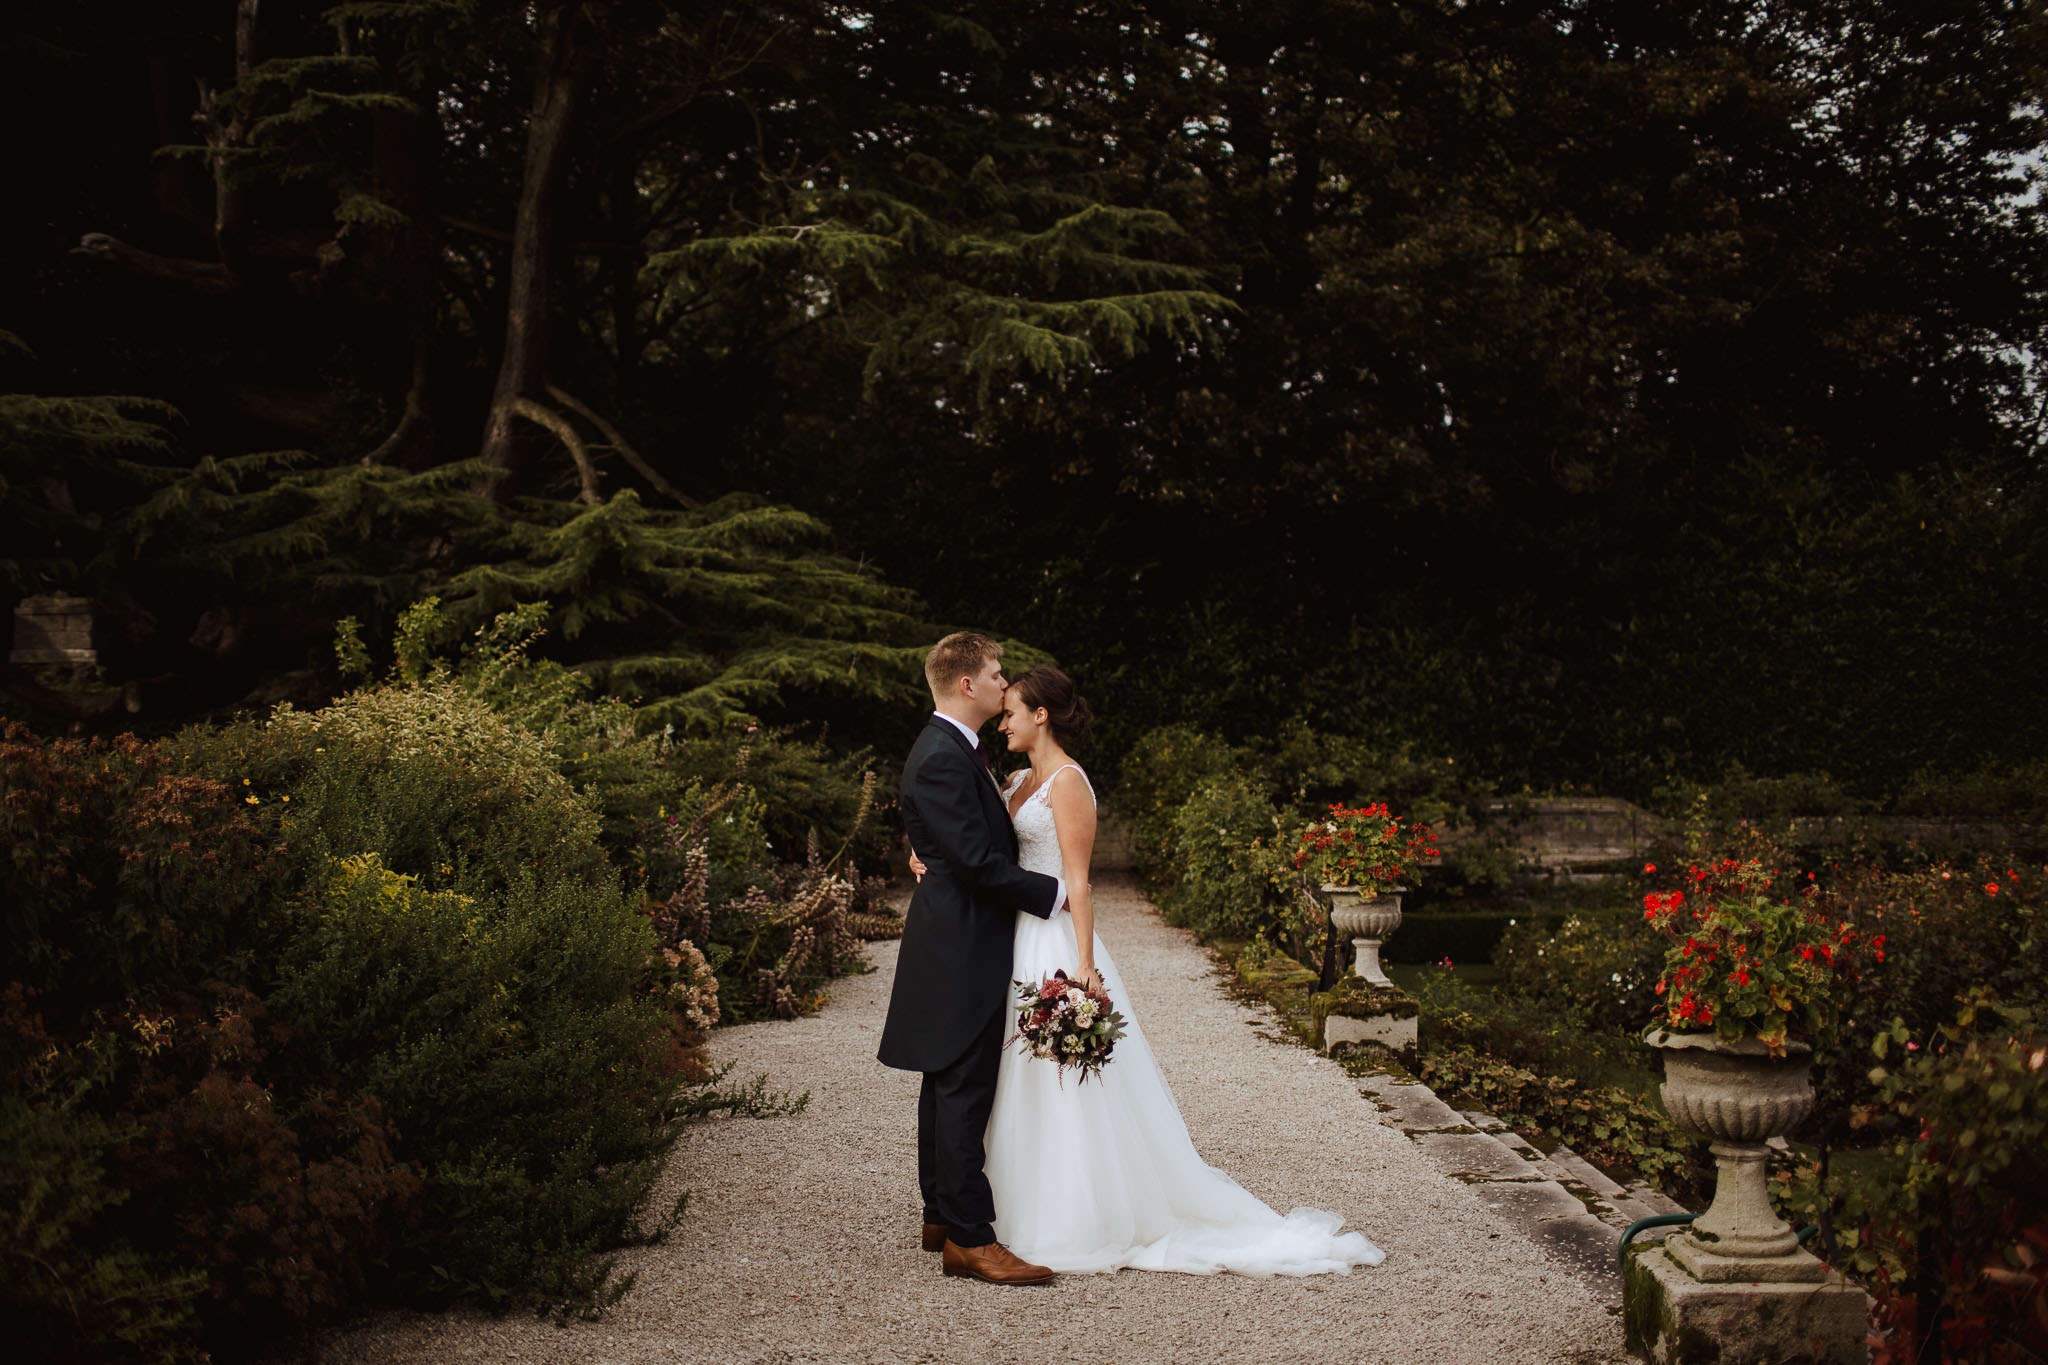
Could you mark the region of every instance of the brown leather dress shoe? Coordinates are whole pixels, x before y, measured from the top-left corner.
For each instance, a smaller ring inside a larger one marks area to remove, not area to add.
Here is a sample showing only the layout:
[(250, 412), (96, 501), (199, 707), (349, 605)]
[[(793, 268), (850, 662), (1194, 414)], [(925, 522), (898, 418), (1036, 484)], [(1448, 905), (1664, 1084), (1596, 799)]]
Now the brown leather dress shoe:
[(995, 1284), (1030, 1285), (1049, 1283), (1056, 1276), (1048, 1267), (1027, 1263), (999, 1243), (971, 1248), (960, 1248), (948, 1238), (942, 1247), (942, 1269), (946, 1276), (969, 1277)]
[(922, 1224), (922, 1234), (921, 1243), (924, 1251), (932, 1253), (940, 1253), (948, 1239), (949, 1227), (945, 1224), (935, 1224), (927, 1222)]

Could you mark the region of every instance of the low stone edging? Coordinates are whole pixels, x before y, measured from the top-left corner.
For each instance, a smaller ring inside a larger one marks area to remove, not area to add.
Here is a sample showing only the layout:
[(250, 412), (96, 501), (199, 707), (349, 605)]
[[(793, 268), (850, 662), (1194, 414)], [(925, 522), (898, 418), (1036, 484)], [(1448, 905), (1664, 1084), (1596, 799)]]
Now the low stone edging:
[[(1328, 1051), (1351, 1075), (1387, 1125), (1398, 1127), (1453, 1177), (1475, 1187), (1490, 1207), (1594, 1286), (1618, 1300), (1622, 1284), (1615, 1257), (1621, 1231), (1638, 1218), (1686, 1210), (1653, 1188), (1624, 1186), (1562, 1145), (1546, 1154), (1486, 1112), (1455, 1110), (1415, 1077), (1394, 1052), (1341, 1044)], [(1330, 1014), (1403, 1010), (1412, 1019), (1417, 1008), (1413, 998), (1348, 978), (1329, 991), (1319, 991), (1317, 974), (1283, 953), (1255, 962), (1241, 944), (1219, 942), (1206, 947), (1241, 995), (1264, 1002), (1293, 1041), (1321, 1053)], [(1641, 1239), (1647, 1243), (1669, 1232), (1668, 1227)]]

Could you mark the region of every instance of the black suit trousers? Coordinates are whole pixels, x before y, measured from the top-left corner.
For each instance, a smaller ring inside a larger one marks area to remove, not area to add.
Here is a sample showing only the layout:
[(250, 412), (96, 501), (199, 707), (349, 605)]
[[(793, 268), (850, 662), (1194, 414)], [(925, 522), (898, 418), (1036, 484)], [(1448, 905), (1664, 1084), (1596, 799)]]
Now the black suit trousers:
[(985, 1172), (984, 1136), (995, 1095), (1001, 1052), (1010, 1017), (1009, 1010), (995, 1010), (989, 1024), (960, 1057), (943, 1069), (924, 1073), (918, 1108), (918, 1172), (926, 1222), (947, 1225), (953, 1244), (964, 1248), (987, 1245), (995, 1241), (993, 1196)]

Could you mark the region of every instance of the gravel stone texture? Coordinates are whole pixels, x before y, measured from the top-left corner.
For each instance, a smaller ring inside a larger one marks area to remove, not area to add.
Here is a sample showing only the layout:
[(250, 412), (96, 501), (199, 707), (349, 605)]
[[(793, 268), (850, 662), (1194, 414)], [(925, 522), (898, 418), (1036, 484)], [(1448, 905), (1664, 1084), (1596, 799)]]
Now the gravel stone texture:
[(688, 1213), (666, 1243), (623, 1253), (638, 1284), (604, 1319), (561, 1326), (529, 1315), (381, 1313), (329, 1333), (307, 1354), (324, 1365), (466, 1362), (618, 1362), (851, 1363), (1041, 1361), (1049, 1357), (1122, 1362), (1518, 1362), (1583, 1364), (1627, 1360), (1616, 1306), (1487, 1207), (1482, 1191), (1448, 1176), (1379, 1112), (1338, 1065), (1278, 1036), (1271, 1015), (1233, 999), (1192, 937), (1163, 923), (1127, 872), (1097, 871), (1099, 929), (1122, 968), (1140, 1018), (1202, 1154), (1279, 1211), (1303, 1204), (1334, 1210), (1388, 1254), (1385, 1263), (1343, 1276), (1261, 1279), (1140, 1272), (1062, 1277), (1050, 1287), (1000, 1287), (942, 1277), (937, 1256), (920, 1251), (914, 1148), (916, 1075), (884, 1069), (873, 1056), (897, 957), (894, 941), (867, 945), (874, 972), (837, 981), (818, 1016), (719, 1029), (710, 1042), (716, 1060), (736, 1062), (735, 1081), (765, 1070), (772, 1090), (811, 1093), (810, 1105), (796, 1117), (705, 1120), (687, 1129), (655, 1194), (656, 1208), (689, 1191)]

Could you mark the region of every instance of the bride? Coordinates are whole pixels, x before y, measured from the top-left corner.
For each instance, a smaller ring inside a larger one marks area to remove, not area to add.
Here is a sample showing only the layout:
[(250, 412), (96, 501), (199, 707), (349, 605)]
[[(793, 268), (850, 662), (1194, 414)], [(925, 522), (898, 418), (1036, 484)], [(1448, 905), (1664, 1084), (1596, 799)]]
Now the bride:
[(987, 1171), (997, 1210), (995, 1232), (1017, 1255), (1061, 1272), (1106, 1272), (1125, 1267), (1210, 1274), (1225, 1270), (1249, 1275), (1347, 1273), (1352, 1264), (1377, 1265), (1385, 1256), (1359, 1233), (1340, 1233), (1341, 1216), (1304, 1207), (1282, 1217), (1199, 1156), (1142, 1031), (1127, 987), (1095, 929), (1088, 871), (1096, 829), (1095, 797), (1085, 772), (1067, 754), (1086, 740), (1092, 716), (1069, 678), (1057, 669), (1039, 666), (1021, 675), (1006, 690), (1001, 728), (1011, 751), (1029, 756), (1030, 768), (1014, 776), (1005, 792), (1025, 869), (1065, 878), (1069, 905), (1046, 919), (1019, 913), (1015, 929), (1012, 976), (1035, 983), (1059, 969), (1082, 982), (1102, 981), (1127, 1024), (1114, 1056), (1093, 1082), (1062, 1084), (1055, 1064), (1012, 1047), (1004, 1049), (986, 1135)]

